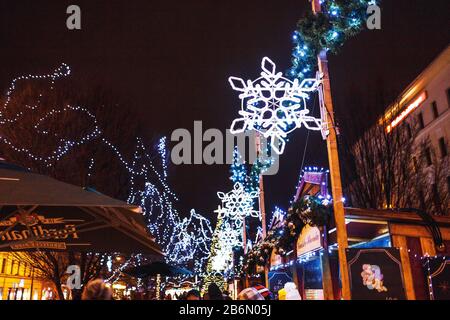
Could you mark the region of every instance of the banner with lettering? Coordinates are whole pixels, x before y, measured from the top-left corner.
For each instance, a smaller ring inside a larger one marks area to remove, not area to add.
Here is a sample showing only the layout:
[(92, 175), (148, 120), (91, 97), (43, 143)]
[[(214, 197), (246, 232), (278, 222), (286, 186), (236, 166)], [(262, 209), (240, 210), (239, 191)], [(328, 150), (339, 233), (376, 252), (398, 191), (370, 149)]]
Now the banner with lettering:
[(139, 222), (133, 218), (139, 216), (120, 209), (91, 211), (87, 208), (47, 206), (38, 207), (26, 210), (12, 206), (2, 206), (0, 210), (0, 251), (17, 251), (40, 250), (57, 251), (62, 250), (108, 252), (149, 252), (159, 251), (151, 236)]
[(298, 257), (310, 252), (317, 250), (322, 248), (322, 240), (321, 233), (318, 227), (313, 227), (309, 225), (305, 225), (302, 230), (298, 238), (297, 243), (296, 249)]

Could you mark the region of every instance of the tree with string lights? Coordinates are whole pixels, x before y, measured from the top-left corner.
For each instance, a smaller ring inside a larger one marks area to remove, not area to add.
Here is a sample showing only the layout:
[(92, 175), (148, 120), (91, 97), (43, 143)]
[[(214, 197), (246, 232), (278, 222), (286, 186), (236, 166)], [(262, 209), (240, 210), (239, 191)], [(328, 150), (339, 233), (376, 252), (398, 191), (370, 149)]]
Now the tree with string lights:
[[(111, 94), (100, 88), (93, 90), (76, 90), (77, 84), (67, 78), (71, 71), (67, 64), (63, 64), (48, 74), (38, 75), (31, 74), (18, 77), (13, 80), (0, 104), (0, 154), (7, 160), (39, 173), (49, 175), (61, 180), (88, 188), (92, 188), (113, 197), (122, 199), (141, 206), (150, 231), (155, 235), (156, 240), (165, 251), (169, 250), (172, 233), (182, 221), (174, 205), (177, 198), (169, 186), (167, 162), (166, 137), (159, 139), (155, 149), (148, 148), (142, 139), (136, 135), (139, 131), (134, 116)], [(207, 237), (194, 240), (208, 242)], [(194, 236), (203, 237), (202, 233)]]

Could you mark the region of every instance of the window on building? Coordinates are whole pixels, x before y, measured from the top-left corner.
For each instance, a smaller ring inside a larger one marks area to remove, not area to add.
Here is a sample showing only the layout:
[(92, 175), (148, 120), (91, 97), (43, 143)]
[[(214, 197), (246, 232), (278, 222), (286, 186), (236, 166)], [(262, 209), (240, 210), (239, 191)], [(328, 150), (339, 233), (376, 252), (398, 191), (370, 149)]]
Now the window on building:
[(410, 124), (408, 123), (406, 123), (406, 127), (407, 137), (410, 138), (412, 137), (412, 133)]
[(13, 260), (11, 261), (11, 265), (9, 273), (11, 276), (14, 272), (14, 270), (16, 262), (17, 261)]
[(419, 129), (423, 129), (425, 126), (424, 120), (422, 112), (421, 111), (418, 115), (418, 121)]
[(439, 140), (439, 146), (441, 154), (442, 159), (443, 158), (446, 157), (448, 153), (447, 148), (447, 147), (444, 137), (441, 137)]
[(426, 149), (425, 147), (425, 157), (427, 165), (427, 166), (431, 166), (432, 165), (432, 161), (431, 150), (428, 146)]
[(440, 207), (441, 203), (441, 201), (437, 184), (435, 183), (436, 184), (432, 184), (433, 200), (436, 206), (439, 207)]
[(450, 109), (450, 88), (447, 89), (447, 94), (448, 106)]
[(436, 101), (433, 101), (431, 105), (432, 110), (434, 119), (438, 118), (439, 116), (438, 108), (437, 105)]
[(7, 259), (3, 258), (0, 263), (1, 263), (0, 268), (0, 273), (3, 273), (1, 274), (5, 273), (6, 261), (6, 260)]

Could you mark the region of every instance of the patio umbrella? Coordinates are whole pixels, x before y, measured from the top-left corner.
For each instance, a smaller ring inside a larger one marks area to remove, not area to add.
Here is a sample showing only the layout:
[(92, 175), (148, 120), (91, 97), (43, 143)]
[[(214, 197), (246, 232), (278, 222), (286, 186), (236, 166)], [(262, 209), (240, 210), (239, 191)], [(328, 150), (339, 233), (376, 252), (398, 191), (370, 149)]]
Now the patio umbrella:
[(33, 173), (15, 166), (0, 162), (0, 251), (48, 250), (53, 251), (63, 250), (98, 252), (115, 252), (152, 254), (162, 258), (163, 253), (155, 241), (154, 237), (147, 231), (140, 208), (95, 192), (85, 190), (80, 187), (68, 184), (43, 175)]
[(139, 266), (128, 269), (122, 272), (131, 276), (139, 278), (143, 278), (160, 275), (168, 277), (172, 276), (185, 275), (189, 276), (194, 274), (192, 272), (184, 268), (175, 266), (168, 265), (167, 263), (163, 262), (156, 261), (149, 264)]

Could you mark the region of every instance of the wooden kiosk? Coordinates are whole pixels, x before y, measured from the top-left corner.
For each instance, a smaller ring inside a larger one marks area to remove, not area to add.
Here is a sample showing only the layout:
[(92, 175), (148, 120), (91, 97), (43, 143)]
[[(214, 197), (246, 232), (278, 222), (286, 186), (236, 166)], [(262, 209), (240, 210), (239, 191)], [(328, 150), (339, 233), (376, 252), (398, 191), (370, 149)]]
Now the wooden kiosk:
[[(382, 210), (351, 208), (345, 207), (345, 216), (349, 245), (347, 257), (352, 290), (352, 299), (406, 299), (411, 300), (442, 299), (450, 299), (450, 216), (431, 216), (412, 210)], [(337, 254), (336, 229), (332, 224), (324, 228), (308, 227), (304, 228), (298, 238), (295, 246), (282, 267), (289, 269), (303, 299), (309, 300), (334, 299), (341, 299), (339, 267)], [(296, 199), (305, 195), (326, 196), (327, 172), (305, 172), (296, 195)]]

